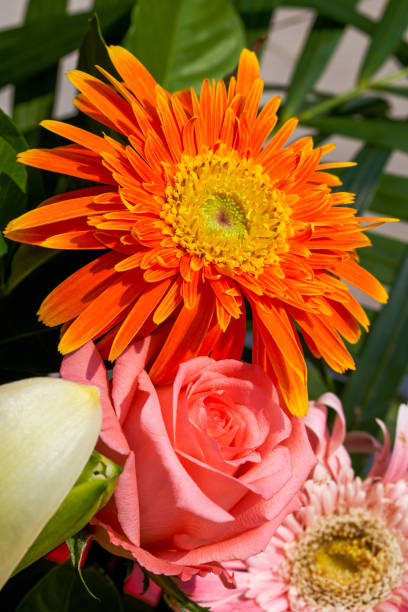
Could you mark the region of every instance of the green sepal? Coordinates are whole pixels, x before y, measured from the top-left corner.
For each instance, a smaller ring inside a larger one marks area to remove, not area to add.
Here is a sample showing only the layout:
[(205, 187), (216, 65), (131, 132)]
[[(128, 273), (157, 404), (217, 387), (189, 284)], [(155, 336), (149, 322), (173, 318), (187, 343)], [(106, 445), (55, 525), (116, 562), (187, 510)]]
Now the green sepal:
[(82, 559), (89, 540), (92, 536), (86, 528), (73, 536), (67, 539), (66, 543), (70, 553), (72, 563), (77, 572), (84, 587), (92, 599), (100, 600), (89, 588), (83, 576), (81, 566)]
[(91, 456), (75, 484), (54, 515), (48, 522), (27, 552), (14, 572), (14, 574), (20, 571), (55, 548), (82, 529), (89, 521), (107, 502), (113, 493), (117, 480), (122, 468), (94, 450)]

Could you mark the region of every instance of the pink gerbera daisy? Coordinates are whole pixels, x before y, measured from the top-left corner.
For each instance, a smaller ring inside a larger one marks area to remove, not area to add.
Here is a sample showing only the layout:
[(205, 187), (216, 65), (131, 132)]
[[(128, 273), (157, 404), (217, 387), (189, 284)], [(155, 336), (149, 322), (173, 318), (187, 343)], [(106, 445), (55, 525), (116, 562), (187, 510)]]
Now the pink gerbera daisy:
[[(365, 481), (354, 475), (348, 453), (342, 444), (345, 436), (345, 423), (340, 401), (331, 394), (326, 394), (312, 405), (306, 421), (320, 462), (303, 488), (301, 495), (301, 507), (284, 521), (264, 552), (226, 567), (235, 570), (237, 589), (226, 590), (216, 577), (195, 578), (182, 586), (192, 598), (218, 612), (287, 612), (389, 612), (408, 612), (408, 405), (402, 405), (399, 410), (394, 450), (390, 454), (390, 437), (383, 423), (378, 421), (384, 433), (384, 442), (382, 446), (367, 434), (353, 433), (347, 439), (348, 450), (376, 451), (374, 463)], [(337, 415), (332, 434), (326, 429), (327, 409), (325, 404), (335, 408)]]

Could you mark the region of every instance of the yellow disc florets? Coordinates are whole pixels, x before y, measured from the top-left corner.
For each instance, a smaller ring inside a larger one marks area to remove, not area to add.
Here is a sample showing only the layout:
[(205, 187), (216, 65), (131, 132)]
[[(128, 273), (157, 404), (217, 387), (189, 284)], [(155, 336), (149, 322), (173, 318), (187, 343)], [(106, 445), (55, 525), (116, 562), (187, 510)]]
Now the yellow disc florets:
[(184, 155), (180, 163), (175, 167), (174, 174), (166, 189), (166, 198), (161, 215), (174, 241), (188, 253), (203, 258), (206, 264), (213, 263), (231, 270), (238, 267), (243, 271), (258, 274), (268, 265), (279, 261), (279, 256), (288, 250), (288, 238), (292, 235), (289, 221), (291, 211), (284, 193), (274, 187), (270, 177), (263, 173), (262, 167), (249, 160), (240, 158), (235, 151), (226, 153), (207, 151), (194, 157)]
[(303, 599), (312, 609), (316, 605), (319, 610), (357, 610), (369, 608), (388, 596), (399, 581), (403, 559), (400, 547), (396, 538), (381, 520), (367, 513), (358, 512), (342, 515), (332, 515), (321, 519), (314, 527), (310, 528), (299, 542), (291, 560), (291, 571), (292, 579)]

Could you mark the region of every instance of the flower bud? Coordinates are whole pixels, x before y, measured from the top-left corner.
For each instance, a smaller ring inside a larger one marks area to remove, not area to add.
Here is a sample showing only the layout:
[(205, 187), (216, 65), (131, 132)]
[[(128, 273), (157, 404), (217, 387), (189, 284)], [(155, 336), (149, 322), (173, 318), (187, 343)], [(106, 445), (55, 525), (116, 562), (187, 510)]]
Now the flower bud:
[(0, 587), (2, 586), (48, 521), (53, 516), (79, 476), (95, 445), (100, 429), (102, 416), (98, 389), (61, 379), (47, 378), (32, 378), (0, 386), (0, 430), (1, 434), (0, 457)]

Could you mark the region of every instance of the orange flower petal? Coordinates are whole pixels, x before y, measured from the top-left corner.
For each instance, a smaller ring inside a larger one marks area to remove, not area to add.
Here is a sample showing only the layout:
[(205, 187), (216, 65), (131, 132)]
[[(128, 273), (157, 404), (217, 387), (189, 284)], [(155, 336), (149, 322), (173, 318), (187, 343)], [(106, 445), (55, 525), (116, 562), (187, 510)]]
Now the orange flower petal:
[(155, 80), (149, 72), (137, 58), (124, 48), (119, 46), (112, 45), (107, 47), (110, 58), (116, 69), (126, 84), (128, 88), (137, 98), (143, 102), (150, 102), (153, 106), (155, 103), (155, 88), (157, 84)]
[(163, 384), (171, 380), (174, 375), (179, 363), (186, 361), (199, 353), (200, 347), (208, 331), (215, 307), (215, 301), (211, 296), (211, 292), (207, 289), (205, 285), (202, 285), (194, 308), (190, 310), (184, 306), (178, 315), (166, 340), (149, 373), (153, 381), (157, 384)]
[(260, 75), (259, 63), (255, 53), (246, 49), (244, 49), (241, 53), (238, 66), (236, 89), (236, 93), (243, 95), (247, 95), (255, 80), (259, 79)]
[(225, 310), (231, 316), (238, 319), (242, 313), (241, 306), (242, 308), (242, 299), (239, 292), (235, 290), (235, 295), (228, 293), (231, 288), (235, 288), (233, 282), (223, 278), (216, 280), (210, 280), (210, 284), (218, 300)]
[(275, 328), (268, 327), (274, 319), (280, 326), (280, 317), (284, 311), (275, 311), (267, 318), (261, 309), (255, 308), (254, 315), (254, 338), (253, 361), (261, 366), (271, 377), (278, 390), (280, 397), (291, 413), (297, 416), (303, 416), (307, 413), (308, 401), (306, 381), (307, 373), (303, 356), (299, 347), (297, 367), (293, 367), (293, 363), (287, 361), (286, 347), (298, 342), (294, 328), (289, 329), (287, 315), (282, 320), (283, 324), (279, 334), (279, 340), (275, 336)]
[(105, 188), (92, 188), (88, 191), (89, 195), (81, 195), (78, 197), (66, 197), (71, 194), (64, 194), (58, 198), (57, 202), (53, 199), (53, 203), (47, 204), (47, 200), (38, 208), (32, 210), (11, 221), (5, 230), (5, 234), (12, 238), (12, 233), (16, 230), (20, 231), (44, 225), (94, 214), (99, 214), (113, 209), (115, 205), (111, 204), (103, 206), (94, 202), (95, 195), (105, 193)]
[[(76, 70), (69, 75), (81, 92), (75, 102), (83, 112), (126, 137), (126, 143), (105, 134), (103, 138), (68, 124), (49, 120), (42, 125), (76, 144), (44, 151), (32, 150), (20, 155), (22, 163), (106, 184), (94, 191), (83, 190), (52, 199), (8, 225), (9, 238), (60, 248), (107, 248), (114, 252), (70, 277), (45, 300), (40, 312), (47, 324), (66, 323), (61, 347), (65, 352), (105, 333), (104, 347), (115, 358), (132, 339), (165, 330), (168, 339), (154, 352), (152, 374), (157, 381), (169, 381), (179, 362), (201, 353), (217, 358), (240, 357), (245, 335), (245, 308), (241, 291), (247, 296), (254, 313), (254, 360), (271, 375), (288, 410), (303, 415), (307, 406), (305, 362), (291, 316), (297, 320), (312, 351), (340, 371), (354, 365), (339, 335), (354, 343), (369, 321), (340, 278), (353, 283), (383, 302), (387, 294), (377, 281), (354, 261), (356, 248), (370, 244), (364, 223), (379, 223), (381, 219), (356, 218), (352, 194), (330, 190), (341, 183), (330, 169), (353, 164), (320, 161), (333, 145), (315, 147), (310, 136), (286, 145), (298, 121), (288, 120), (265, 146), (265, 142), (276, 123), (279, 98), (271, 99), (257, 115), (263, 87), (256, 55), (245, 49), (241, 55), (236, 78), (232, 75), (227, 90), (224, 83), (204, 80), (199, 98), (193, 89), (173, 94), (165, 91), (130, 52), (115, 46), (108, 49), (120, 80), (101, 69), (108, 83)], [(234, 231), (241, 241), (245, 230), (245, 242), (233, 241)], [(225, 210), (217, 211), (217, 202), (225, 203)], [(209, 219), (211, 205), (216, 213)]]
[(75, 350), (93, 338), (98, 336), (100, 332), (110, 325), (115, 318), (130, 304), (134, 302), (141, 289), (139, 271), (128, 271), (130, 272), (119, 273), (115, 272), (108, 287), (96, 297), (92, 301), (79, 315), (66, 331), (63, 335), (59, 344), (59, 349), (62, 354), (66, 354)]
[(117, 274), (114, 269), (115, 264), (120, 260), (122, 256), (114, 252), (109, 252), (86, 265), (63, 281), (57, 288), (52, 291), (42, 303), (38, 312), (39, 319), (49, 326), (54, 326), (69, 321), (77, 316), (99, 295), (109, 286), (111, 281)]
[(111, 174), (103, 166), (99, 155), (83, 148), (79, 146), (70, 145), (49, 149), (32, 149), (19, 154), (17, 160), (26, 165), (76, 177), (109, 185), (117, 185)]
[(355, 369), (354, 361), (334, 327), (330, 321), (330, 317), (322, 315), (313, 315), (300, 310), (293, 311), (293, 316), (301, 329), (305, 331), (315, 344), (319, 352), (330, 366), (336, 371), (343, 372), (349, 369)]
[(339, 262), (332, 270), (341, 278), (354, 285), (376, 300), (382, 303), (386, 303), (388, 299), (388, 294), (384, 288), (371, 273), (361, 267), (353, 259), (349, 258), (342, 262)]
[(105, 151), (108, 152), (112, 152), (112, 148), (105, 139), (95, 135), (85, 130), (59, 121), (49, 120), (44, 120), (39, 124), (43, 127), (79, 145), (98, 153)]
[(110, 87), (100, 80), (90, 75), (79, 70), (72, 70), (67, 73), (68, 77), (78, 90), (90, 100), (104, 116), (108, 117), (110, 121), (114, 124), (116, 130), (126, 135), (131, 134), (137, 131), (137, 126), (134, 121), (132, 110), (128, 103)]
[(115, 131), (117, 131), (114, 123), (107, 117), (102, 113), (99, 110), (87, 97), (82, 94), (78, 94), (73, 100), (74, 104), (80, 112), (82, 112), (96, 121)]
[(163, 297), (171, 283), (169, 278), (154, 285), (146, 285), (141, 294), (137, 299), (129, 313), (124, 320), (114, 338), (110, 351), (109, 360), (114, 361), (125, 349), (135, 337), (141, 328)]
[(178, 276), (174, 281), (167, 292), (154, 312), (153, 317), (153, 322), (157, 325), (161, 324), (164, 321), (170, 316), (183, 300), (181, 293), (182, 281)]

